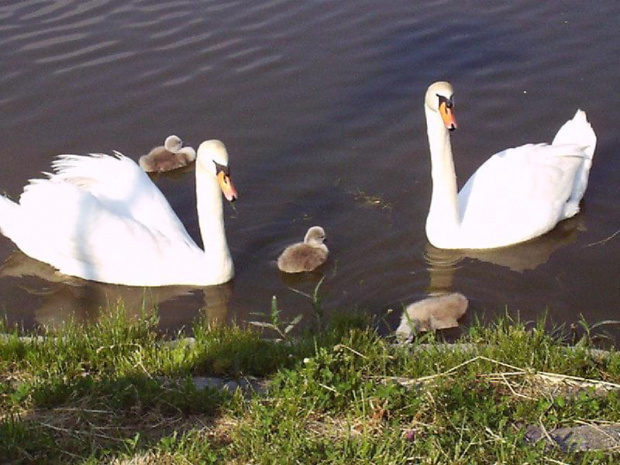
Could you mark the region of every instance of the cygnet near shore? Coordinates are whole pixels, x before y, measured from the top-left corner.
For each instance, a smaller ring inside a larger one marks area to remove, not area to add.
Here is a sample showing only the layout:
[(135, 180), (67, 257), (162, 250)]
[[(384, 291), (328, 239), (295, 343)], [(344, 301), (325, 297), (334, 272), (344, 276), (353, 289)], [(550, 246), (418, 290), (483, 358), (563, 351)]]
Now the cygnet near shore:
[(400, 324), (396, 331), (396, 335), (402, 338), (409, 338), (413, 332), (427, 331), (457, 327), (459, 326), (457, 320), (465, 314), (469, 303), (467, 298), (463, 295), (459, 293), (451, 293), (443, 295), (430, 297), (411, 304), (407, 306), (402, 315)]

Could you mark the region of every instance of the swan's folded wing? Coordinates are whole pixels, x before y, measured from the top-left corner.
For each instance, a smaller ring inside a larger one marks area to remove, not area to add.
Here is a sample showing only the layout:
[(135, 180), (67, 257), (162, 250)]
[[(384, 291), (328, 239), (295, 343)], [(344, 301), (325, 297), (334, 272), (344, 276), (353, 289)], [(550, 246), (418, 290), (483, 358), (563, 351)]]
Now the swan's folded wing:
[(576, 174), (583, 162), (585, 155), (581, 147), (573, 145), (554, 146), (545, 144), (530, 144), (500, 152), (488, 159), (467, 182), (459, 194), (459, 208), (463, 224), (475, 222), (481, 226), (491, 222), (498, 223), (506, 221), (513, 225), (518, 218), (531, 227), (539, 220), (543, 228), (551, 221), (558, 221), (566, 203), (571, 195)]
[(22, 230), (15, 242), (26, 254), (53, 266), (63, 273), (91, 280), (131, 285), (154, 284), (175, 274), (180, 265), (191, 267), (196, 258), (203, 254), (197, 246), (176, 240), (127, 216), (122, 216), (85, 190), (68, 183), (41, 180), (30, 184), (21, 198)]
[(114, 156), (102, 154), (93, 154), (85, 156), (67, 154), (58, 156), (52, 164), (54, 173), (50, 175), (50, 182), (64, 181), (77, 187), (93, 196), (107, 208), (122, 216), (128, 217), (145, 225), (149, 230), (158, 231), (168, 237), (193, 243), (186, 230), (159, 189), (155, 185), (148, 176), (134, 161), (116, 151)]

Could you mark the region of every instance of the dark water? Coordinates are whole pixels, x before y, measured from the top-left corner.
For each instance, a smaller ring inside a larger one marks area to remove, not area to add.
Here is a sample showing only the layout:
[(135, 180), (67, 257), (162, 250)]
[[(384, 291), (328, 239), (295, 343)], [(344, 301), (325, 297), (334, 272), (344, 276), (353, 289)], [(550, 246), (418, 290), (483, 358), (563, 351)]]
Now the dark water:
[[(0, 261), (9, 260), (0, 279), (0, 308), (11, 322), (30, 328), (40, 324), (59, 324), (67, 318), (93, 320), (121, 296), (134, 314), (144, 305), (158, 304), (162, 329), (178, 329), (203, 313), (211, 320), (244, 321), (257, 319), (251, 312), (268, 311), (273, 294), (287, 317), (311, 313), (310, 299), (290, 289), (310, 293), (321, 276), (285, 277), (275, 268), (275, 258), (285, 245), (301, 239), (309, 226), (320, 223), (327, 231), (332, 258), (325, 268), (321, 296), (326, 312), (368, 311), (385, 317), (386, 328), (397, 326), (401, 306), (437, 290), (450, 289), (465, 293), (472, 303), (465, 321), (507, 312), (530, 321), (546, 311), (554, 323), (572, 324), (582, 318), (591, 323), (620, 318), (620, 234), (613, 236), (620, 228), (620, 150), (619, 109), (620, 5), (616, 0), (596, 1), (596, 7), (580, 0), (495, 2), (491, 1), (261, 1), (253, 0), (221, 1), (1, 1), (0, 6), (0, 157), (0, 189), (16, 198), (28, 179), (47, 169), (55, 154), (120, 151), (136, 159), (173, 132), (195, 147), (203, 139), (218, 138), (227, 143), (239, 199), (235, 210), (226, 207), (228, 240), (238, 273), (232, 285), (207, 289), (137, 289), (91, 284), (56, 275), (52, 269), (16, 253), (12, 242), (0, 237)], [(452, 81), (456, 91), (459, 130), (452, 135), (459, 181), (463, 182), (491, 153), (524, 143), (550, 141), (561, 124), (583, 107), (598, 136), (598, 145), (582, 213), (547, 236), (518, 247), (467, 257), (430, 248), (423, 228), (430, 199), (430, 170), (422, 102), (427, 85), (440, 78)], [(192, 170), (154, 178), (194, 238), (198, 238)], [(620, 327), (608, 327), (618, 341)]]

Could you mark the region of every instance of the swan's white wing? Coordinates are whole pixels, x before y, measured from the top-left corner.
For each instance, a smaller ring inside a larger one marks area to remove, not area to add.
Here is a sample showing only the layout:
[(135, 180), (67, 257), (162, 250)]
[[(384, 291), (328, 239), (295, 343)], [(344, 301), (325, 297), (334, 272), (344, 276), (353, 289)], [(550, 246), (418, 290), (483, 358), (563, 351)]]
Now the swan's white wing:
[(157, 231), (172, 239), (180, 240), (193, 244), (193, 241), (161, 192), (142, 169), (132, 160), (116, 151), (114, 156), (102, 154), (92, 154), (88, 156), (70, 155), (59, 155), (52, 164), (54, 171), (50, 176), (50, 182), (64, 181), (77, 187), (93, 196), (106, 207), (118, 215), (133, 219), (152, 231)]
[(565, 209), (572, 192), (576, 174), (584, 161), (585, 155), (582, 148), (576, 145), (565, 145), (529, 144), (498, 153), (485, 162), (468, 181), (459, 194), (459, 210), (462, 230), (490, 237), (515, 237), (520, 240), (525, 240), (550, 230), (557, 222), (566, 217)]
[(205, 256), (197, 246), (178, 240), (126, 215), (119, 215), (117, 206), (104, 203), (89, 191), (72, 184), (63, 182), (59, 179), (53, 179), (32, 181), (20, 200), (20, 232), (12, 238), (24, 253), (50, 264), (63, 273), (91, 280), (131, 285), (157, 285), (181, 283), (201, 278), (197, 270), (203, 262)]

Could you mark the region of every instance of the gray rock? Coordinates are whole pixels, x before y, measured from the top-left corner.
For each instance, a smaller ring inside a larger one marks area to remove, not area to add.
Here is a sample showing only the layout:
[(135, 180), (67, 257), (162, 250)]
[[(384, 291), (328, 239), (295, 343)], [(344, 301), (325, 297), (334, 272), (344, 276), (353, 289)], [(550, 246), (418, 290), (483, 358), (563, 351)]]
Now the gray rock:
[(267, 392), (270, 381), (265, 379), (244, 378), (237, 381), (233, 380), (229, 380), (227, 381), (221, 378), (213, 377), (193, 377), (192, 379), (195, 387), (198, 390), (209, 388), (225, 391), (232, 393), (239, 388), (246, 394), (254, 394), (261, 395)]
[(213, 377), (193, 377), (192, 380), (197, 390), (201, 390), (209, 388), (220, 390), (220, 389), (224, 389), (225, 383), (221, 378)]
[(544, 430), (540, 427), (534, 426), (529, 426), (526, 430), (525, 438), (527, 442), (534, 443), (543, 440), (551, 447), (557, 446), (564, 451), (608, 450), (620, 447), (620, 424), (608, 424), (602, 425), (588, 424), (578, 426), (561, 428), (550, 431), (545, 434)]

